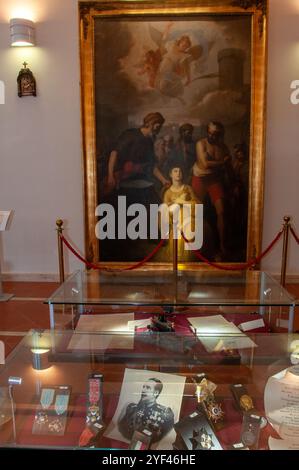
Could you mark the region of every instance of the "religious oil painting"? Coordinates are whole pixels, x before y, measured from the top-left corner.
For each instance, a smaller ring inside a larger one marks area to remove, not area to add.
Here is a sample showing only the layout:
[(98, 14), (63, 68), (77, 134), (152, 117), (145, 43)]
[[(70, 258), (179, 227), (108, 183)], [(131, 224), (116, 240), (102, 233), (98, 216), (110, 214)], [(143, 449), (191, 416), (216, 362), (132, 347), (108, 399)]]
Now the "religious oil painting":
[[(83, 133), (85, 168), (86, 248), (88, 258), (100, 262), (124, 265), (141, 261), (154, 251), (162, 236), (161, 231), (156, 231), (157, 237), (152, 237), (151, 207), (163, 204), (170, 208), (175, 204), (202, 204), (203, 210), (202, 224), (203, 240), (200, 253), (210, 260), (225, 263), (244, 262), (259, 252), (261, 239), (261, 220), (263, 197), (264, 122), (266, 9), (263, 2), (221, 1), (202, 1), (193, 2), (161, 2), (161, 5), (147, 2), (110, 2), (81, 4), (81, 44)], [(111, 227), (105, 227), (111, 236), (100, 240), (95, 236), (99, 213), (95, 209), (100, 203), (113, 208), (115, 218)], [(172, 228), (170, 221), (169, 238), (150, 260), (150, 266), (171, 264), (173, 255)], [(186, 241), (178, 240), (178, 261), (187, 266), (201, 264), (193, 251), (186, 249)], [(138, 220), (136, 204), (143, 205), (147, 217)], [(125, 232), (130, 223), (134, 225), (136, 237), (131, 237)], [(191, 223), (193, 227), (197, 222), (192, 211)]]

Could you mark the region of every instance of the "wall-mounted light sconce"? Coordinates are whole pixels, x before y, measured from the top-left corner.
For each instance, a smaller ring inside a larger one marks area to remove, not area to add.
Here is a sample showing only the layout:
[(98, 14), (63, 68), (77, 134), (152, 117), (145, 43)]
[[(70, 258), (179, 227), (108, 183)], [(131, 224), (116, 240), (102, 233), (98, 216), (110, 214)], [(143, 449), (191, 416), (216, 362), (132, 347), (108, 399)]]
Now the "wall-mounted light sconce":
[(35, 46), (35, 24), (33, 21), (21, 18), (14, 18), (10, 20), (10, 30), (11, 46), (16, 47), (16, 46), (20, 47), (25, 46)]

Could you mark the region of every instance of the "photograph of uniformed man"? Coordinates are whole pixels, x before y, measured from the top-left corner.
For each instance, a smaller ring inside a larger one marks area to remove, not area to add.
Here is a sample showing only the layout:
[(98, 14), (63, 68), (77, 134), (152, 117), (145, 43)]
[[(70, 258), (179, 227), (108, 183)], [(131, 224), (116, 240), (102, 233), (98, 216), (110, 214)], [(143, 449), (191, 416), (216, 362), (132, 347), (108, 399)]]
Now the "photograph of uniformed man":
[(145, 429), (149, 430), (152, 434), (152, 442), (157, 442), (173, 428), (174, 422), (174, 414), (171, 408), (161, 404), (157, 403), (158, 398), (162, 391), (163, 387), (162, 381), (156, 378), (150, 378), (146, 381), (145, 381), (142, 387), (140, 399), (138, 403), (130, 403), (126, 406), (124, 408), (119, 418), (118, 424), (118, 428), (121, 434), (126, 438), (130, 440), (132, 438), (134, 431), (142, 431)]
[(151, 441), (150, 448), (160, 450), (171, 450), (176, 434), (174, 428), (174, 424), (179, 420), (186, 379), (185, 376), (149, 370), (125, 368), (117, 405), (112, 418), (104, 433), (105, 437), (125, 443), (130, 444), (135, 431), (143, 433), (146, 430), (151, 433)]

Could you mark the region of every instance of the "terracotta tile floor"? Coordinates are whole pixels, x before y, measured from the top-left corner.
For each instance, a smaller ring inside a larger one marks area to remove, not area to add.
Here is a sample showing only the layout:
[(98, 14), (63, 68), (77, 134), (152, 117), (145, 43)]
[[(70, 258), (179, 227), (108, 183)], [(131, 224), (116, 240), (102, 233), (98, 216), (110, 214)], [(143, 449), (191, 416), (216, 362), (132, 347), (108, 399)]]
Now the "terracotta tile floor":
[(14, 297), (7, 302), (0, 302), (0, 340), (4, 341), (6, 357), (18, 343), (26, 332), (31, 329), (45, 329), (49, 328), (49, 311), (48, 306), (43, 303), (55, 290), (59, 285), (56, 283), (14, 282), (3, 282), (3, 291), (6, 293), (13, 293)]
[[(46, 282), (42, 283), (28, 282), (3, 282), (3, 289), (5, 293), (14, 293), (16, 296), (7, 302), (0, 302), (0, 340), (4, 341), (5, 345), (5, 352), (7, 356), (21, 339), (28, 330), (32, 328), (37, 329), (45, 329), (49, 328), (49, 314), (48, 305), (43, 304), (43, 301), (49, 297), (59, 285), (56, 283), (50, 283)], [(299, 284), (288, 284), (287, 290), (297, 298), (299, 298)], [(294, 330), (299, 332), (299, 314), (297, 311), (295, 317), (296, 318)]]

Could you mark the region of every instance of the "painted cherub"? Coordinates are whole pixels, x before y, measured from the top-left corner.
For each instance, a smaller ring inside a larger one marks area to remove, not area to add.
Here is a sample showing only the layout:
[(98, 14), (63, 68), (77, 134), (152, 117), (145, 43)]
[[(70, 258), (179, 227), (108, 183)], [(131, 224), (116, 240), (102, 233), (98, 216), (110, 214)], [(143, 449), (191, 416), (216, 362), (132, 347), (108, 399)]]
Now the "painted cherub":
[(158, 45), (158, 49), (152, 49), (146, 50), (143, 61), (139, 70), (138, 75), (142, 75), (146, 74), (148, 78), (148, 86), (151, 88), (155, 88), (156, 84), (156, 79), (160, 64), (163, 56), (167, 51), (165, 47), (165, 43), (167, 40), (168, 34), (174, 22), (168, 22), (165, 29), (163, 33), (157, 30), (149, 25), (151, 38)]
[(149, 33), (154, 43), (158, 46), (157, 49), (151, 49), (146, 51), (143, 63), (139, 71), (139, 75), (147, 74), (149, 87), (157, 89), (165, 96), (180, 98), (184, 91), (184, 87), (188, 85), (191, 81), (190, 70), (190, 66), (191, 62), (199, 59), (203, 52), (203, 48), (199, 45), (193, 46), (189, 35), (182, 35), (173, 42), (169, 41), (169, 33), (174, 23), (170, 21), (167, 25), (164, 32), (159, 31), (151, 25), (149, 25)]

